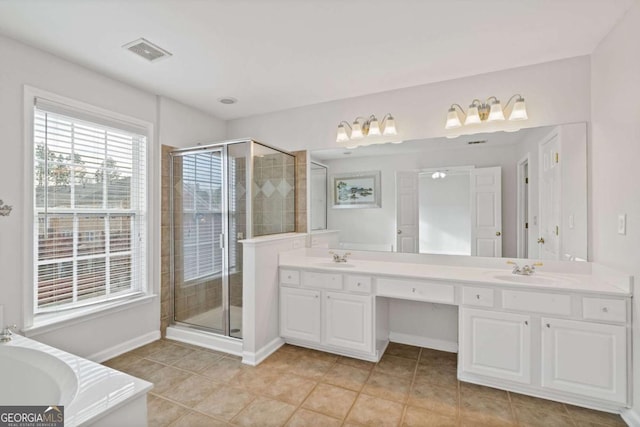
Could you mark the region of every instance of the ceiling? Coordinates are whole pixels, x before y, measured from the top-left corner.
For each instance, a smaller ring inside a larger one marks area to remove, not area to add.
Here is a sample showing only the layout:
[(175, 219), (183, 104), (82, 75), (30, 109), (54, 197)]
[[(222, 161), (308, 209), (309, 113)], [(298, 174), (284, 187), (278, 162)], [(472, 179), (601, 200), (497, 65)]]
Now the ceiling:
[[(600, 41), (632, 5), (635, 0), (398, 0), (88, 0), (2, 0), (0, 4), (0, 33), (153, 93), (170, 97), (225, 119), (231, 119), (494, 71), (591, 53)], [(120, 47), (141, 36), (173, 53), (173, 57), (154, 63), (148, 63)], [(233, 97), (239, 100), (236, 105), (224, 105), (216, 101), (222, 97)]]

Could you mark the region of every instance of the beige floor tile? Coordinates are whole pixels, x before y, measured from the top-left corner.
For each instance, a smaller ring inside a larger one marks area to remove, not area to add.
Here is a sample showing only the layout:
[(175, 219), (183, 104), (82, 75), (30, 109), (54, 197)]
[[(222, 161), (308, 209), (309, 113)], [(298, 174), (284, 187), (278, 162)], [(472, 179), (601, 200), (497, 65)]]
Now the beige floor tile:
[(334, 364), (321, 380), (323, 382), (334, 385), (357, 391), (361, 390), (368, 378), (371, 371), (340, 364)]
[(338, 358), (340, 356), (330, 353), (316, 350), (312, 349), (304, 349), (307, 351), (304, 351), (303, 355), (305, 356), (314, 358), (329, 362), (335, 362)]
[(215, 382), (209, 378), (197, 375), (194, 375), (179, 383), (177, 386), (165, 391), (162, 395), (173, 400), (183, 404), (189, 407), (193, 407), (222, 386), (221, 384)]
[(157, 351), (152, 353), (146, 357), (147, 359), (166, 364), (170, 364), (174, 363), (188, 355), (194, 352), (195, 350), (177, 345), (171, 344), (164, 347)]
[(513, 406), (519, 426), (528, 427), (565, 427), (574, 425), (571, 419), (567, 416), (558, 415), (555, 411), (548, 412), (543, 409), (530, 406), (522, 406), (517, 404)]
[[(192, 412), (182, 417), (172, 424), (171, 427), (225, 427), (230, 426), (230, 424), (196, 412)], [(148, 423), (149, 427), (155, 427), (155, 424)]]
[(216, 381), (225, 383), (229, 381), (244, 368), (241, 362), (237, 360), (224, 357), (223, 358), (215, 360), (212, 364), (201, 371), (200, 373)]
[(384, 374), (376, 371), (374, 371), (369, 378), (362, 391), (362, 393), (404, 403), (408, 396), (411, 383), (411, 377), (402, 377)]
[(420, 347), (403, 344), (398, 343), (390, 342), (385, 351), (385, 355), (407, 358), (413, 360), (418, 360), (420, 352)]
[(321, 383), (316, 387), (302, 405), (305, 408), (309, 409), (337, 418), (343, 419), (346, 415), (354, 402), (357, 395), (355, 392), (338, 387)]
[(410, 406), (407, 407), (402, 425), (404, 427), (453, 427), (458, 425), (457, 418), (453, 417), (447, 416), (420, 408)]
[(254, 400), (254, 396), (244, 390), (240, 390), (229, 387), (221, 387), (194, 407), (196, 409), (210, 415), (228, 420), (230, 420)]
[(569, 416), (567, 409), (563, 403), (553, 401), (510, 392), (509, 394), (512, 404), (533, 408), (539, 411), (543, 411), (547, 413), (551, 413), (558, 416)]
[[(453, 389), (458, 387), (457, 371), (455, 367), (444, 365), (433, 365), (419, 364), (416, 371), (416, 378), (434, 384), (444, 387), (448, 387)], [(506, 391), (505, 396), (506, 398)]]
[(106, 361), (102, 364), (114, 369), (122, 371), (133, 363), (139, 361), (140, 357), (130, 352), (129, 353), (125, 353), (109, 360)]
[(276, 427), (283, 426), (295, 411), (296, 407), (292, 405), (283, 402), (262, 397), (258, 397), (248, 406), (237, 415), (232, 421), (235, 424), (246, 427), (260, 426), (263, 427)]
[(421, 348), (420, 363), (430, 363), (435, 360), (436, 361), (440, 361), (457, 362), (457, 353), (447, 352), (436, 350), (435, 349)]
[(341, 427), (342, 421), (325, 415), (304, 409), (299, 409), (291, 418), (287, 424), (287, 427)]
[(570, 405), (566, 405), (567, 408), (570, 415), (576, 422), (579, 426), (583, 422), (587, 422), (609, 426), (626, 426), (626, 424), (619, 415)]
[(231, 386), (249, 391), (254, 394), (263, 394), (269, 387), (281, 374), (280, 372), (276, 371), (263, 370), (261, 371), (255, 368), (251, 368), (249, 367), (238, 372), (228, 383)]
[(172, 343), (166, 340), (157, 340), (133, 350), (130, 353), (139, 357), (145, 357), (151, 354), (169, 346), (173, 345)]
[(386, 374), (398, 376), (413, 376), (416, 366), (416, 361), (394, 356), (385, 355), (377, 365), (375, 366), (374, 371)]
[(155, 372), (165, 367), (165, 365), (145, 359), (139, 359), (137, 360), (121, 370), (127, 373), (136, 377), (151, 381), (151, 375)]
[(509, 399), (506, 391), (501, 390), (493, 388), (464, 382), (460, 382), (460, 390), (461, 398), (462, 402), (469, 399), (480, 398), (484, 398), (504, 401), (508, 403)]
[(210, 366), (216, 361), (220, 359), (223, 356), (212, 352), (197, 350), (189, 354), (174, 362), (172, 366), (187, 370), (198, 373)]
[(399, 403), (363, 394), (361, 394), (356, 401), (347, 418), (347, 421), (358, 423), (363, 425), (376, 426), (398, 426), (401, 420), (403, 409), (403, 405)]
[(290, 370), (294, 367), (297, 360), (299, 356), (292, 352), (280, 350), (270, 356), (262, 362), (259, 366), (271, 367), (275, 369), (286, 371), (286, 370)]
[(515, 425), (515, 420), (512, 413), (511, 406), (508, 400), (480, 397), (476, 395), (470, 395), (462, 399), (461, 408), (461, 418), (470, 426), (469, 422), (476, 422), (480, 424), (494, 425), (498, 426), (505, 425)]
[(161, 395), (167, 391), (178, 386), (180, 382), (184, 381), (193, 374), (172, 367), (166, 366), (149, 374), (147, 380), (154, 384), (153, 393)]
[(178, 405), (156, 396), (148, 395), (147, 400), (147, 417), (149, 426), (160, 427), (168, 426), (173, 422), (188, 412), (186, 409)]
[(305, 378), (290, 374), (283, 373), (271, 384), (265, 392), (266, 395), (295, 405), (302, 403), (316, 385), (316, 382)]
[(415, 406), (450, 417), (458, 417), (459, 400), (457, 389), (448, 387), (441, 387), (430, 382), (416, 379), (412, 387), (408, 402), (409, 405)]
[(342, 356), (337, 359), (337, 363), (338, 363), (362, 369), (372, 370), (376, 364), (373, 362)]
[(295, 364), (292, 367), (290, 373), (317, 380), (324, 376), (333, 365), (335, 363), (332, 362), (308, 356), (302, 356), (296, 360)]

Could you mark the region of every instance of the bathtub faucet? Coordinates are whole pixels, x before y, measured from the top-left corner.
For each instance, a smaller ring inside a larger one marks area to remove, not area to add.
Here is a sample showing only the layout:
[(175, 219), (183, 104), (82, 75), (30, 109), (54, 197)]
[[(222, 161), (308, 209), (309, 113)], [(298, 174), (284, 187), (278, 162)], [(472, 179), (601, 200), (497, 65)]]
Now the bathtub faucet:
[(17, 325), (11, 325), (13, 326), (8, 326), (4, 328), (0, 334), (0, 343), (10, 342), (12, 339), (13, 333), (10, 329), (16, 329)]

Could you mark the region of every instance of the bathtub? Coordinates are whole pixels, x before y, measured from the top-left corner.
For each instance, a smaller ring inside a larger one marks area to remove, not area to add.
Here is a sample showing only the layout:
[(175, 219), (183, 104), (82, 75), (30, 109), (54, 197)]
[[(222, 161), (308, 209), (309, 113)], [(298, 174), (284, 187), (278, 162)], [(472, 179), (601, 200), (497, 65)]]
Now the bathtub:
[(153, 387), (150, 383), (52, 347), (15, 334), (11, 342), (0, 343), (0, 405), (64, 405), (65, 426), (125, 426), (138, 427), (147, 426), (146, 394)]

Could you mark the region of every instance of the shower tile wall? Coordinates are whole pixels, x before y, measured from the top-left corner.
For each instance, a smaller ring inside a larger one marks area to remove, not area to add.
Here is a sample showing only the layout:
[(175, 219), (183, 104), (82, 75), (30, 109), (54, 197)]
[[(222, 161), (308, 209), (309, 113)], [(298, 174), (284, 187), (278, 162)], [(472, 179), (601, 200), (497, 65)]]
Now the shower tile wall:
[(164, 338), (166, 334), (166, 329), (170, 322), (170, 305), (171, 301), (170, 294), (170, 276), (171, 236), (170, 221), (170, 158), (169, 153), (176, 148), (162, 144), (161, 151), (162, 162), (161, 193), (161, 333)]
[(295, 157), (295, 175), (296, 179), (295, 200), (295, 220), (296, 224), (295, 231), (299, 233), (307, 233), (307, 150), (297, 151), (292, 153)]
[(296, 231), (295, 218), (295, 159), (291, 156), (276, 152), (254, 157), (253, 192), (253, 233), (255, 237), (270, 234)]

